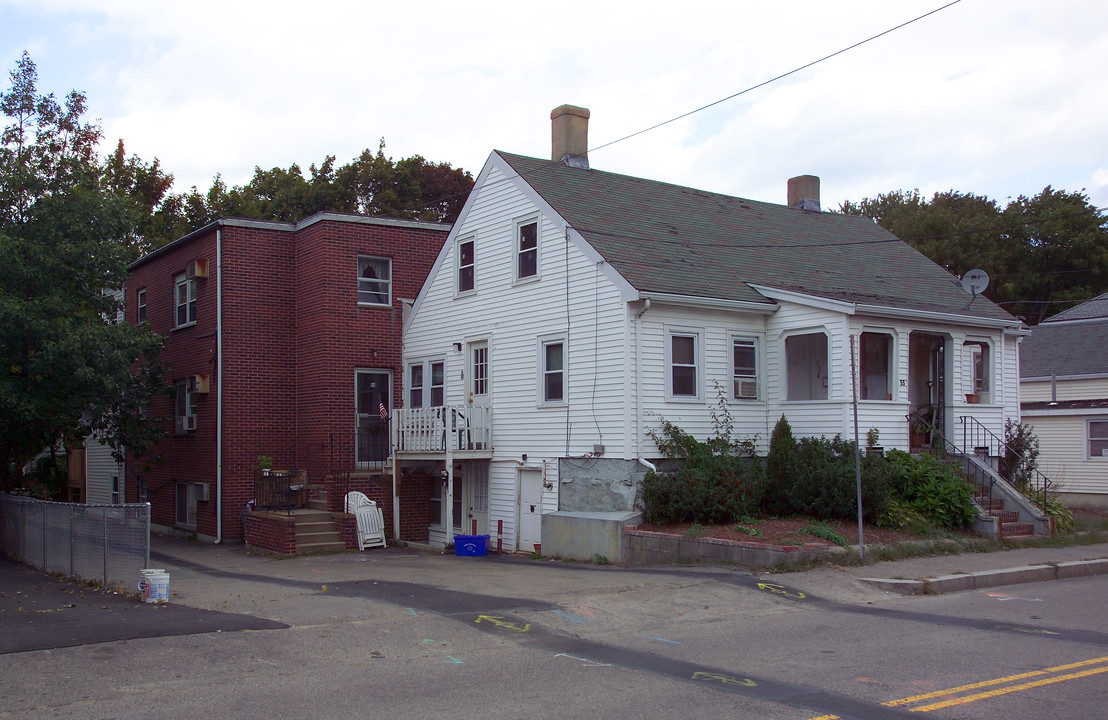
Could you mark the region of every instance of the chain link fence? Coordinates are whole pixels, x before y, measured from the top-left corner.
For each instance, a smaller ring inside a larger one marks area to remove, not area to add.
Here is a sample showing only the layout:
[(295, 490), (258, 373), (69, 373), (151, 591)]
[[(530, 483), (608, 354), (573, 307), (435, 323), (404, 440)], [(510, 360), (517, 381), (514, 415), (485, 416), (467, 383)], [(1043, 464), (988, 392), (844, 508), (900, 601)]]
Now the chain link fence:
[(149, 567), (150, 545), (150, 507), (149, 503), (104, 505), (49, 502), (0, 493), (0, 550), (9, 558), (47, 572), (58, 573), (77, 579), (100, 581), (104, 586), (121, 585), (129, 588), (134, 585), (140, 570)]

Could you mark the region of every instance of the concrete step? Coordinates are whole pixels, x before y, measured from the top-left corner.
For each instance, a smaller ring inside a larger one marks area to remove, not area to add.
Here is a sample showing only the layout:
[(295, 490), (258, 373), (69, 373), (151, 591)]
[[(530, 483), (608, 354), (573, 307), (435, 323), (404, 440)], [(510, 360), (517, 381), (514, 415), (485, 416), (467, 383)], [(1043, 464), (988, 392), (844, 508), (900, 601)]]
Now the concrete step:
[(323, 542), (309, 543), (301, 542), (298, 538), (296, 555), (304, 555), (320, 553), (337, 552), (343, 552), (347, 550), (345, 543), (341, 542)]
[(303, 543), (328, 542), (341, 542), (341, 535), (337, 529), (325, 530), (315, 530), (302, 533), (298, 527), (296, 538), (298, 547)]

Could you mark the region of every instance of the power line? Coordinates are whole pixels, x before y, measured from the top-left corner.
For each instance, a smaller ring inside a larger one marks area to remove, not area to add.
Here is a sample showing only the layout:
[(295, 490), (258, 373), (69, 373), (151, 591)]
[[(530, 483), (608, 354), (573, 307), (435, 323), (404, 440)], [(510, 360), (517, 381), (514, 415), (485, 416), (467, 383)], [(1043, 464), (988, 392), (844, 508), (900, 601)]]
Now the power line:
[[(839, 50), (732, 94), (649, 127), (589, 149), (585, 153), (598, 151), (662, 127), (776, 82), (864, 45), (958, 4), (962, 0), (953, 1)], [(455, 193), (424, 204), (423, 207), (432, 207), (460, 196), (464, 193)], [(534, 170), (517, 174), (521, 178), (537, 174), (557, 165), (553, 163)]]

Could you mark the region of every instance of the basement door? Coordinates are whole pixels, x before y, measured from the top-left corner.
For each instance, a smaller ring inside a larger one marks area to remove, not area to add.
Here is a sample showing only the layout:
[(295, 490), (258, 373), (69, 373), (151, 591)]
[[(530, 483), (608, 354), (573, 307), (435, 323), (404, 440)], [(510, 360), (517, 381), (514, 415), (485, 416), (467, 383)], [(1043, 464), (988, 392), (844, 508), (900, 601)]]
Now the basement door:
[(542, 486), (542, 470), (525, 468), (518, 471), (519, 487), (518, 525), (517, 544), (518, 550), (526, 552), (534, 552), (536, 545), (541, 543)]

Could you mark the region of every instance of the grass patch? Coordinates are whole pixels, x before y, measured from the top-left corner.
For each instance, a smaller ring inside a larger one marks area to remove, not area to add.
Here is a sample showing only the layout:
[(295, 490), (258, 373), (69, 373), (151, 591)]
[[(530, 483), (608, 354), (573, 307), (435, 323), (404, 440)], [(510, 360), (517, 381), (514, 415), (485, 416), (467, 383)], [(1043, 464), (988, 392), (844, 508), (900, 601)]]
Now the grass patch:
[(762, 535), (761, 531), (755, 528), (745, 524), (737, 524), (732, 528), (736, 532), (756, 537), (758, 537)]
[(822, 523), (811, 523), (799, 530), (800, 534), (819, 538), (830, 542), (844, 548), (848, 544), (845, 538), (830, 527)]
[(694, 538), (703, 537), (708, 531), (706, 527), (695, 521), (688, 529), (683, 532), (684, 536)]

